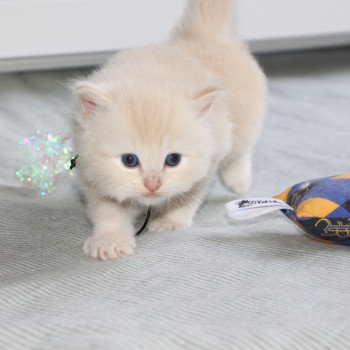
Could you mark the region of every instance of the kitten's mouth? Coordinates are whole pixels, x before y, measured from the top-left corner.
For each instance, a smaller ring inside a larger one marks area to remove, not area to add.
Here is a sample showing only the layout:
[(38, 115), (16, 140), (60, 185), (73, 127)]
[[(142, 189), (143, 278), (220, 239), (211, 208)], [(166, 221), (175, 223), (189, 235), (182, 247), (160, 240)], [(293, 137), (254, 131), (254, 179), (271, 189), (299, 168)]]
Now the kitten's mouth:
[(139, 201), (143, 204), (148, 206), (159, 205), (164, 201), (164, 199), (162, 195), (158, 193), (145, 193), (140, 196)]
[(155, 193), (147, 193), (142, 196), (142, 197), (147, 198), (151, 198), (149, 199), (155, 198), (159, 198), (160, 196), (159, 194)]

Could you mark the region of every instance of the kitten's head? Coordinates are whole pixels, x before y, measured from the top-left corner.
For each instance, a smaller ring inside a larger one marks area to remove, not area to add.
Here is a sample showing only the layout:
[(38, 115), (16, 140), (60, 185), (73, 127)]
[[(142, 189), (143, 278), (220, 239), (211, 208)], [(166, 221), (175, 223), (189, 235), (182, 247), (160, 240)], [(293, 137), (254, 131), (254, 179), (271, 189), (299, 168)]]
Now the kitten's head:
[(203, 89), (195, 94), (185, 94), (175, 89), (171, 91), (158, 88), (134, 86), (104, 87), (81, 81), (75, 88), (80, 98), (80, 107), (76, 117), (80, 127), (76, 135), (76, 145), (79, 156), (78, 166), (85, 181), (102, 195), (111, 197), (121, 201), (133, 201), (146, 205), (159, 205), (166, 200), (187, 192), (208, 175), (214, 160), (216, 146), (213, 135), (213, 118), (220, 108), (220, 102), (224, 96), (222, 90), (214, 88)]

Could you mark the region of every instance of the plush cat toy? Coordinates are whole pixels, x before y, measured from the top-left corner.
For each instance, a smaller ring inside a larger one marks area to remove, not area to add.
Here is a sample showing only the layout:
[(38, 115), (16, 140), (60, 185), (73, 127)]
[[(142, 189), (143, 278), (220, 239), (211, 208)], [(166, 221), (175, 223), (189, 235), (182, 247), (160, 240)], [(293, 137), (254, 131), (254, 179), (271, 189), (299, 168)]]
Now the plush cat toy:
[(333, 243), (346, 245), (350, 245), (350, 173), (342, 175), (312, 180), (300, 183), (289, 188), (280, 194), (270, 198), (265, 198), (238, 200), (231, 202), (226, 205), (228, 216), (234, 220), (239, 220), (251, 218), (276, 210), (280, 210), (290, 219), (298, 225), (311, 237), (326, 243)]

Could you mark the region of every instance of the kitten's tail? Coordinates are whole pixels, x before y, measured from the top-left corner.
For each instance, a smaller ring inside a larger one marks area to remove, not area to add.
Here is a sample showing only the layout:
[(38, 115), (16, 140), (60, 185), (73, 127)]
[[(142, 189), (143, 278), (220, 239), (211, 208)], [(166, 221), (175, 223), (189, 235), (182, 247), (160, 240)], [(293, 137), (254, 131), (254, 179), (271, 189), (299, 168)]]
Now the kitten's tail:
[(186, 11), (182, 20), (174, 33), (173, 38), (186, 39), (202, 39), (225, 38), (229, 38), (232, 32), (232, 5), (233, 0), (189, 0)]

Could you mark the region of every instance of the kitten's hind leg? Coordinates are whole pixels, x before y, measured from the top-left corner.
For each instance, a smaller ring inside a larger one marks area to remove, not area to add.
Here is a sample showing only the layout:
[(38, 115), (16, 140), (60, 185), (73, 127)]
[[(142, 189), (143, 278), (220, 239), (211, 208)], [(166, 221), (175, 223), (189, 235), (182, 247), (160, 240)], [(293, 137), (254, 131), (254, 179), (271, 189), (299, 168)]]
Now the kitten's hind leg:
[(250, 189), (252, 180), (252, 155), (250, 149), (249, 152), (246, 152), (238, 156), (238, 157), (226, 159), (223, 163), (219, 171), (223, 184), (230, 190), (235, 193), (239, 195), (245, 193)]
[(206, 179), (189, 192), (172, 200), (169, 205), (164, 205), (165, 207), (160, 214), (153, 218), (149, 225), (148, 230), (155, 232), (165, 232), (185, 229), (191, 227), (194, 215), (202, 203), (209, 183), (209, 179)]

